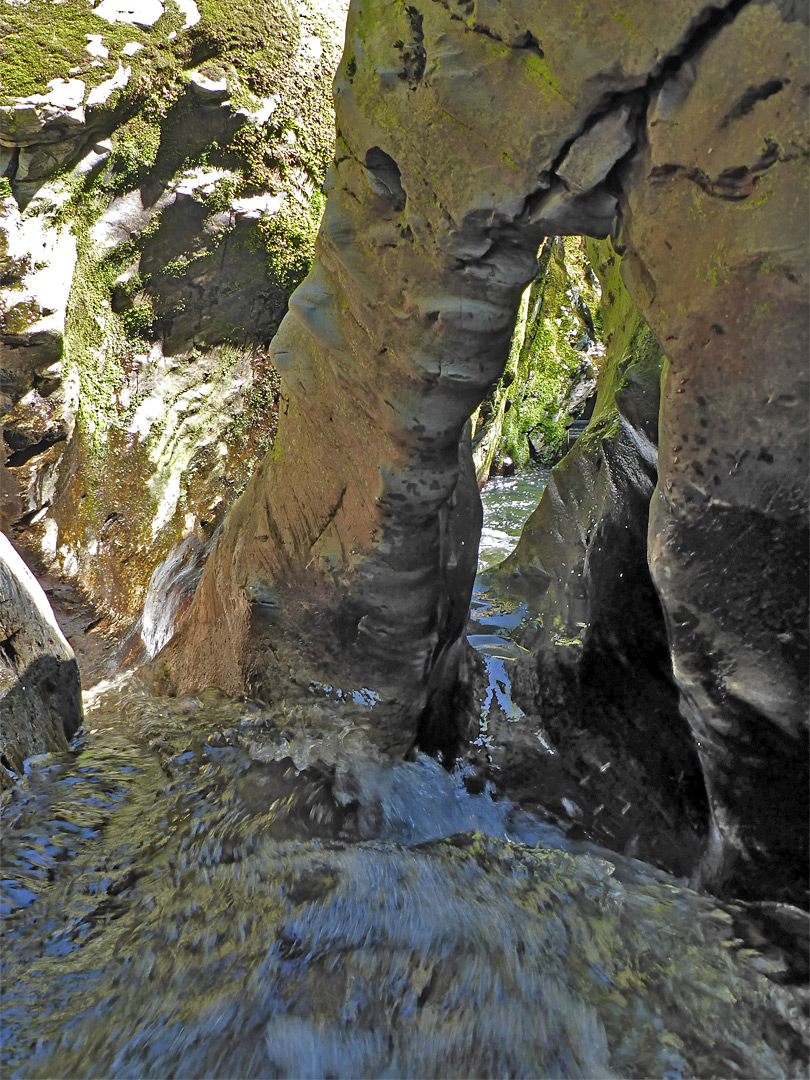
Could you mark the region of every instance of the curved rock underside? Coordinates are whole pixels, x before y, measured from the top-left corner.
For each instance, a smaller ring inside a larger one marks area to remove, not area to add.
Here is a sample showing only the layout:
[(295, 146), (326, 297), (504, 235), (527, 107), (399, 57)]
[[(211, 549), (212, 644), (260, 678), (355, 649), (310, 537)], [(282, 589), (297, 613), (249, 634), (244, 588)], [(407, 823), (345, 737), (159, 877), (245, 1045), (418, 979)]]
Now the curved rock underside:
[(649, 559), (664, 611), (681, 707), (697, 742), (712, 807), (715, 843), (705, 871), (711, 883), (744, 893), (751, 864), (770, 873), (770, 895), (789, 896), (806, 844), (807, 305), (806, 300), (806, 7), (789, 1), (767, 2), (560, 5), (548, 2), (426, 0), (409, 6), (357, 0), (350, 9), (345, 51), (335, 84), (338, 141), (316, 264), (292, 300), (273, 349), (286, 394), (278, 440), (227, 519), (187, 620), (164, 655), (171, 679), (184, 690), (209, 684), (276, 695), (295, 682), (372, 690), (382, 743), (400, 753), (413, 744), (433, 679), (453, 674), (475, 565), (475, 490), (458, 441), (467, 418), (503, 369), (521, 293), (535, 273), (537, 249), (546, 234), (614, 235), (628, 288), (665, 352), (658, 482), (650, 516)]

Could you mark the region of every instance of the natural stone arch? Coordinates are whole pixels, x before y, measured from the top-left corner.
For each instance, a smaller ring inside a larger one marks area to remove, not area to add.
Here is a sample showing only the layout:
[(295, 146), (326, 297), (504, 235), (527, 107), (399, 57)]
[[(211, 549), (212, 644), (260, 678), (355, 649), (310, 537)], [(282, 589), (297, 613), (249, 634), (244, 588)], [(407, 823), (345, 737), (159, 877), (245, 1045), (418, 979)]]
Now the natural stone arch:
[[(287, 398), (276, 445), (227, 519), (186, 622), (165, 654), (168, 673), (181, 690), (214, 683), (233, 693), (250, 686), (266, 696), (307, 680), (376, 691), (375, 724), (385, 747), (402, 753), (412, 742), (437, 669), (450, 675), (474, 571), (474, 487), (459, 465), (459, 440), (466, 419), (503, 367), (521, 291), (532, 278), (541, 237), (556, 233), (614, 234), (625, 249), (626, 283), (668, 355), (662, 390), (660, 479), (650, 524), (650, 561), (668, 621), (675, 674), (705, 768), (717, 827), (718, 875), (741, 873), (773, 821), (741, 803), (734, 789), (743, 771), (747, 793), (757, 772), (774, 802), (806, 739), (802, 591), (794, 588), (796, 566), (806, 566), (806, 246), (804, 76), (806, 36), (799, 5), (782, 2), (588, 4), (434, 0), (413, 6), (359, 0), (351, 5), (344, 56), (335, 84), (338, 143), (315, 268), (296, 293), (273, 348)], [(794, 763), (789, 811), (801, 827), (784, 830), (786, 848), (801, 845), (806, 817)], [(768, 743), (767, 771), (756, 744)]]

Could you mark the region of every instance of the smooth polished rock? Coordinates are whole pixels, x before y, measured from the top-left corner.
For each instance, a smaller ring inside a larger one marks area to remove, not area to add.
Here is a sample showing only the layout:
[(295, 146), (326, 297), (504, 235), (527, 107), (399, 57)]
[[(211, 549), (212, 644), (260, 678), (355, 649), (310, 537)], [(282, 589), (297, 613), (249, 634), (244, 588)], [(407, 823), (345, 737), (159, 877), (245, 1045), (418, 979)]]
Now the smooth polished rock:
[[(170, 672), (184, 689), (210, 680), (235, 693), (250, 685), (270, 694), (279, 677), (303, 680), (320, 666), (352, 683), (381, 688), (380, 740), (400, 753), (414, 740), (432, 667), (448, 644), (445, 511), (456, 485), (462, 423), (503, 370), (521, 293), (535, 273), (535, 255), (544, 232), (614, 233), (626, 254), (627, 286), (669, 359), (662, 402), (662, 450), (648, 545), (682, 702), (703, 760), (717, 839), (705, 872), (717, 888), (794, 899), (806, 836), (806, 565), (807, 460), (806, 119), (802, 95), (807, 42), (803, 23), (787, 4), (712, 5), (682, 1), (669, 6), (590, 4), (587, 14), (549, 3), (479, 4), (469, 20), (444, 5), (400, 8), (360, 0), (351, 7), (344, 57), (335, 84), (339, 140), (313, 274), (293, 299), (274, 349), (287, 397), (277, 445), (226, 522), (183, 630), (166, 657)], [(290, 594), (272, 647), (253, 637), (245, 587), (258, 570), (267, 583)], [(610, 148), (605, 117), (615, 111), (620, 146)], [(596, 147), (595, 163), (573, 147)]]
[[(270, 693), (279, 673), (306, 681), (310, 664), (341, 670), (348, 684), (378, 685), (385, 701), (378, 709), (381, 741), (403, 752), (415, 739), (434, 665), (453, 642), (447, 615), (458, 599), (446, 573), (452, 550), (445, 521), (458, 478), (458, 441), (466, 419), (503, 369), (520, 295), (535, 273), (543, 223), (535, 214), (538, 195), (564, 183), (551, 174), (573, 138), (599, 125), (607, 95), (638, 91), (664, 56), (678, 49), (695, 12), (681, 4), (665, 20), (640, 12), (632, 31), (600, 8), (593, 12), (585, 51), (568, 14), (550, 4), (520, 5), (518, 15), (491, 4), (467, 24), (441, 5), (398, 10), (362, 2), (350, 10), (344, 56), (335, 84), (339, 139), (318, 246), (318, 264), (293, 298), (272, 350), (288, 396), (274, 456), (255, 474), (220, 536), (187, 621), (164, 658), (181, 687), (212, 681), (235, 693), (248, 684)], [(256, 573), (290, 594), (273, 646), (253, 637), (245, 588)], [(599, 191), (584, 200), (610, 222), (616, 196)], [(322, 615), (316, 625), (306, 612), (313, 599)]]
[(694, 63), (694, 81), (680, 103), (652, 100), (647, 145), (627, 194), (627, 281), (663, 343), (668, 361), (662, 386), (660, 476), (651, 511), (649, 541), (651, 570), (667, 616), (675, 676), (704, 767), (717, 839), (702, 869), (710, 886), (750, 897), (807, 904), (808, 802), (808, 350), (807, 170), (806, 165), (805, 26), (784, 19), (777, 4), (748, 6), (706, 45)]
[(24, 774), (24, 760), (33, 755), (68, 749), (67, 741), (79, 727), (82, 717), (81, 687), (78, 667), (72, 649), (59, 628), (44, 592), (6, 536), (0, 533), (0, 787), (7, 787)]

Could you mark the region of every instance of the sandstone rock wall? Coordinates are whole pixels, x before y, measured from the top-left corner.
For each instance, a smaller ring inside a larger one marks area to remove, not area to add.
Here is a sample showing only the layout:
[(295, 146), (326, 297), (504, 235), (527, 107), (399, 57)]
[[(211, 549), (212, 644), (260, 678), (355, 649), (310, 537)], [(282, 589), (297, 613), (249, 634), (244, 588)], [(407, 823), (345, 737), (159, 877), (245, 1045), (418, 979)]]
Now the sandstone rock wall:
[[(272, 697), (337, 689), (368, 702), (382, 743), (398, 753), (413, 745), (429, 697), (451, 686), (461, 650), (454, 647), (474, 570), (475, 493), (460, 436), (467, 419), (503, 371), (521, 296), (536, 274), (542, 239), (565, 234), (613, 235), (630, 293), (664, 351), (659, 475), (649, 527), (648, 548), (682, 709), (695, 737), (711, 801), (714, 843), (703, 872), (716, 887), (795, 900), (806, 840), (807, 483), (806, 10), (791, 0), (570, 5), (441, 0), (394, 7), (379, 0), (355, 0), (336, 82), (337, 142), (315, 262), (273, 341), (272, 363), (282, 377), (280, 433), (226, 519), (183, 629), (163, 653), (166, 672), (180, 689), (210, 684)], [(233, 306), (220, 285), (238, 281), (229, 268), (252, 263), (244, 232), (276, 173), (290, 181), (284, 206), (313, 179), (288, 147), (304, 145), (309, 125), (280, 122), (266, 156), (275, 60), (261, 51), (274, 16), (289, 79), (321, 59), (287, 7), (199, 0), (200, 23), (189, 24), (189, 4), (108, 42), (88, 1), (79, 27), (82, 50), (109, 52), (86, 72), (60, 53), (51, 90), (15, 84), (0, 137), (15, 203), (53, 228), (75, 219), (77, 243), (62, 246), (78, 287), (46, 310), (21, 281), (40, 272), (34, 250), (7, 252), (9, 285), (20, 290), (6, 327), (16, 375), (3, 377), (9, 407), (18, 408), (7, 442), (14, 472), (42, 452), (49, 466), (11, 484), (14, 521), (31, 528), (49, 557), (106, 597), (141, 597), (156, 559), (184, 532), (209, 529), (225, 504), (235, 438), (218, 427), (212, 401), (239, 394), (241, 372), (275, 329), (274, 301), (300, 270), (307, 229), (294, 219), (282, 233), (295, 239), (279, 262), (278, 207), (262, 202), (257, 228), (271, 233), (266, 277)], [(182, 501), (182, 478), (195, 472), (199, 439), (209, 459), (200, 503)], [(633, 438), (638, 458), (616, 458), (646, 493), (652, 480), (644, 442)], [(139, 471), (150, 480), (146, 506), (127, 493), (127, 478)], [(611, 622), (592, 610), (588, 633), (609, 643)], [(249, 328), (243, 341), (226, 342), (230, 310)], [(71, 173), (73, 188), (43, 184), (56, 169)], [(192, 107), (200, 142), (180, 139)], [(120, 529), (120, 559), (98, 568)], [(241, 65), (264, 58), (244, 85)], [(149, 231), (165, 220), (165, 244)]]
[(666, 614), (675, 676), (704, 767), (717, 833), (715, 850), (704, 870), (712, 884), (750, 895), (806, 897), (802, 867), (807, 862), (807, 712), (808, 395), (807, 216), (806, 7), (749, 3), (696, 53), (691, 66), (663, 84), (648, 109), (648, 144), (638, 158), (626, 202), (627, 282), (665, 348), (668, 362), (662, 386), (659, 482), (653, 501), (649, 537), (650, 563)]
[[(536, 273), (536, 253), (546, 233), (608, 230), (618, 203), (603, 182), (632, 144), (637, 94), (688, 35), (696, 14), (690, 4), (676, 5), (664, 23), (645, 14), (624, 23), (606, 12), (594, 16), (587, 30), (547, 4), (510, 12), (494, 4), (468, 11), (437, 3), (393, 11), (374, 3), (359, 3), (350, 12), (344, 56), (335, 83), (339, 145), (318, 245), (318, 265), (295, 295), (273, 350), (289, 400), (273, 460), (265, 460), (226, 526), (202, 583), (185, 642), (175, 644), (169, 666), (182, 686), (210, 678), (234, 691), (257, 670), (270, 685), (291, 661), (277, 664), (262, 635), (254, 631), (247, 589), (252, 580), (281, 591), (273, 648), (294, 640), (293, 655), (300, 655), (313, 622), (293, 595), (306, 576), (306, 593), (330, 614), (317, 649), (337, 656), (346, 681), (381, 685), (393, 703), (387, 740), (403, 749), (412, 740), (430, 669), (446, 640), (447, 571), (459, 555), (447, 541), (446, 520), (458, 477), (458, 439), (463, 423), (503, 368), (520, 295)], [(322, 439), (311, 443), (313, 419)]]
[(0, 235), (0, 411), (3, 415), (2, 528), (28, 546), (50, 570), (77, 582), (119, 633), (132, 627), (141, 612), (152, 572), (185, 539), (205, 545), (276, 433), (279, 384), (266, 349), (286, 309), (288, 294), (306, 272), (322, 207), (321, 186), (335, 144), (330, 85), (342, 41), (345, 3), (289, 6), (250, 0), (120, 5), (79, 0), (62, 7), (36, 1), (3, 9), (3, 25), (17, 45), (0, 59), (0, 145), (2, 149)]

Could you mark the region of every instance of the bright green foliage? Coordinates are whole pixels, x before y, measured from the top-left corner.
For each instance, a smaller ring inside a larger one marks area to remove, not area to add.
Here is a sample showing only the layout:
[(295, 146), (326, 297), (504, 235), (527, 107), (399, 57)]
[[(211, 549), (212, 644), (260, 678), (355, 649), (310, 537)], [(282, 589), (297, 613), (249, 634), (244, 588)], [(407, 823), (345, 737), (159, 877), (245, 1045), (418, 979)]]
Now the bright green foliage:
[[(166, 13), (151, 27), (145, 30), (128, 23), (110, 23), (94, 14), (92, 0), (63, 0), (58, 5), (51, 0), (29, 0), (24, 4), (1, 3), (0, 8), (0, 39), (14, 44), (0, 50), (0, 103), (46, 91), (49, 80), (79, 78), (90, 88), (108, 79), (117, 69), (122, 47), (128, 42), (135, 42), (144, 47), (133, 56), (125, 58), (132, 70), (132, 79), (126, 89), (126, 97), (130, 100), (160, 80), (162, 71), (177, 65), (172, 50), (167, 47), (168, 34), (182, 26), (183, 21), (174, 3), (166, 3)], [(105, 58), (92, 55), (86, 51), (89, 35), (100, 35), (110, 55)], [(113, 107), (120, 98), (117, 91), (104, 108)]]
[[(491, 448), (490, 461), (498, 456), (509, 456), (519, 467), (529, 460), (529, 437), (542, 458), (552, 459), (565, 439), (572, 393), (581, 382), (592, 380), (601, 352), (593, 337), (599, 334), (599, 284), (588, 262), (583, 239), (573, 238), (548, 238), (541, 251), (539, 274), (529, 289), (525, 317), (518, 318), (505, 374), (478, 414), (493, 430), (484, 437)], [(483, 481), (489, 470), (478, 474)]]
[(267, 251), (268, 261), (274, 277), (286, 289), (292, 291), (303, 279), (308, 271), (314, 256), (314, 245), (325, 201), (320, 191), (315, 191), (308, 206), (293, 196), (288, 196), (277, 213), (262, 220), (260, 228)]

